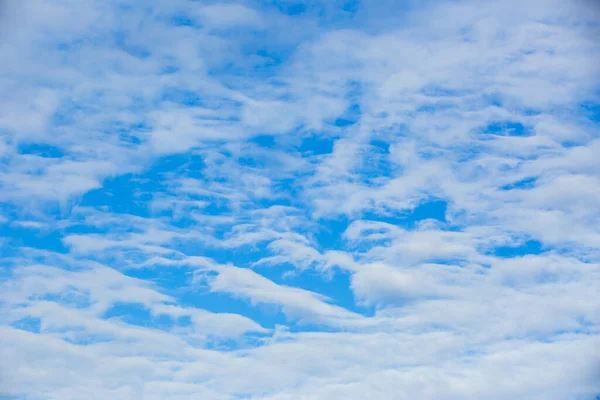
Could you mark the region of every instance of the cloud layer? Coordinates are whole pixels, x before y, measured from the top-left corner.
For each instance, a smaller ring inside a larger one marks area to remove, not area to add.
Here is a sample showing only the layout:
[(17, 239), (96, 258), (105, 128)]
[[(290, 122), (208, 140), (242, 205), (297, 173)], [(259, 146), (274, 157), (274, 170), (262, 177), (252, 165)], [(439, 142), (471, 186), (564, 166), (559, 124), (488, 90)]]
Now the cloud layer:
[(494, 399), (595, 400), (600, 394), (600, 202), (600, 81), (599, 6), (588, 0), (479, 1), (302, 1), (219, 3), (187, 0), (139, 2), (41, 1), (0, 3), (0, 246), (0, 397), (22, 399), (391, 399)]

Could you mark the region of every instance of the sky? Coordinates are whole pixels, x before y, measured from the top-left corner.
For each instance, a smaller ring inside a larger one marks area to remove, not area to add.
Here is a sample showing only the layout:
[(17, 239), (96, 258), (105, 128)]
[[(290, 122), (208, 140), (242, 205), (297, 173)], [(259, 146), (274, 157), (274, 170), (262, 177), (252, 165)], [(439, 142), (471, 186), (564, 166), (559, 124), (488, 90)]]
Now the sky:
[(250, 0), (239, 2), (180, 0), (0, 0), (0, 399), (414, 400), (597, 400), (600, 396), (600, 7), (594, 0)]

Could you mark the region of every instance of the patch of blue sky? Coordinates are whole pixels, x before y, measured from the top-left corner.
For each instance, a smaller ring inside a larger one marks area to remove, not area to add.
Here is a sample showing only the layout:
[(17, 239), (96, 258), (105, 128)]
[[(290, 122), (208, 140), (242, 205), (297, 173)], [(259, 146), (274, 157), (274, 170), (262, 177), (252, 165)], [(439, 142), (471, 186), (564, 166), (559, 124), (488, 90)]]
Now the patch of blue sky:
[(19, 223), (24, 221), (13, 220), (10, 224), (0, 225), (0, 236), (5, 239), (0, 251), (2, 256), (6, 257), (19, 255), (22, 251), (22, 247), (42, 250), (46, 249), (65, 254), (69, 251), (62, 241), (62, 232), (58, 230), (54, 230), (44, 226), (40, 227)]
[(163, 184), (165, 184), (164, 179), (175, 173), (180, 174), (184, 174), (186, 177), (198, 179), (204, 176), (203, 174), (206, 164), (201, 154), (192, 151), (184, 154), (180, 154), (163, 157), (157, 160), (142, 176), (143, 178), (152, 180), (153, 181), (159, 181)]
[(301, 153), (305, 156), (315, 156), (330, 154), (332, 153), (335, 141), (334, 137), (314, 133), (310, 135), (301, 138), (296, 148)]
[(364, 183), (374, 183), (376, 184), (384, 178), (391, 178), (397, 173), (401, 172), (401, 167), (389, 159), (390, 149), (390, 144), (384, 140), (376, 139), (372, 139), (369, 143), (364, 145), (364, 158), (361, 165), (354, 169), (354, 171), (359, 173), (362, 178)]
[(357, 0), (347, 0), (343, 2), (342, 7), (341, 7), (343, 11), (350, 13), (355, 13), (359, 11), (361, 3), (361, 1)]
[(319, 221), (319, 227), (318, 231), (314, 232), (314, 236), (315, 240), (318, 244), (318, 250), (322, 251), (333, 250), (342, 248), (344, 242), (343, 233), (352, 221), (347, 215), (339, 215), (332, 218), (326, 218)]
[[(123, 272), (127, 276), (132, 278), (141, 279), (154, 284), (160, 292), (177, 299), (178, 305), (185, 306), (198, 306), (203, 305), (199, 297), (201, 293), (205, 293), (206, 289), (190, 285), (193, 279), (194, 269), (185, 267), (166, 265), (159, 263), (154, 265), (140, 268), (127, 265)], [(128, 309), (122, 309), (124, 312)]]
[(61, 158), (65, 156), (64, 152), (61, 148), (47, 144), (37, 143), (19, 143), (18, 150), (20, 154), (32, 155), (40, 157), (49, 158)]
[(188, 15), (182, 13), (178, 13), (173, 15), (169, 16), (168, 21), (169, 24), (180, 27), (187, 27), (198, 28), (202, 26), (197, 20)]
[(18, 320), (10, 324), (13, 327), (17, 329), (28, 331), (28, 332), (39, 333), (41, 329), (41, 319), (37, 317), (28, 316)]
[(537, 181), (537, 177), (528, 177), (509, 184), (507, 184), (501, 187), (502, 190), (511, 190), (526, 189), (530, 189), (534, 187)]
[(307, 2), (303, 1), (287, 1), (283, 2), (279, 1), (274, 1), (273, 4), (282, 12), (290, 16), (296, 16), (300, 15), (304, 13), (308, 10), (308, 6)]
[(500, 246), (495, 248), (490, 251), (490, 255), (491, 254), (498, 257), (507, 258), (521, 257), (527, 255), (536, 255), (541, 254), (544, 250), (543, 243), (534, 239), (530, 239), (518, 244), (507, 246)]
[(595, 123), (600, 123), (600, 103), (592, 101), (588, 102), (581, 103), (581, 109), (582, 115), (591, 121)]
[(249, 143), (252, 143), (257, 145), (263, 148), (273, 148), (277, 145), (276, 138), (272, 135), (267, 135), (261, 134), (252, 137), (249, 139)]
[[(265, 69), (261, 72), (269, 73), (268, 69), (271, 67), (279, 66), (283, 64), (287, 59), (293, 55), (293, 52), (289, 51), (280, 48), (274, 47), (260, 48), (258, 50), (252, 49), (257, 57), (259, 57), (260, 62), (258, 62), (256, 68), (260, 70)], [(283, 81), (278, 84), (277, 80), (270, 80), (275, 86), (283, 86), (284, 85)]]
[(345, 128), (354, 125), (359, 121), (361, 114), (361, 109), (360, 104), (351, 104), (345, 111), (341, 116), (335, 119), (333, 125), (340, 128)]
[(103, 187), (90, 191), (83, 196), (80, 205), (86, 207), (94, 207), (103, 208), (115, 213), (129, 214), (139, 216), (150, 216), (151, 213), (147, 202), (152, 199), (155, 190), (160, 190), (162, 185), (159, 180), (142, 179), (132, 174), (127, 174), (108, 179), (104, 183)]
[(524, 116), (529, 117), (536, 116), (542, 114), (542, 110), (540, 108), (528, 107), (523, 107), (520, 111), (522, 112)]
[(289, 1), (271, 1), (270, 4), (281, 12), (289, 16), (300, 17), (305, 14), (316, 15), (322, 17), (336, 18), (341, 19), (345, 17), (344, 13), (354, 14), (358, 12), (362, 2), (358, 0), (334, 0), (326, 4), (319, 2), (304, 0), (293, 0)]
[(529, 136), (532, 134), (531, 129), (522, 123), (518, 121), (513, 121), (507, 120), (505, 121), (495, 121), (489, 124), (485, 127), (480, 130), (482, 134), (502, 136)]
[(141, 174), (126, 174), (104, 180), (102, 188), (93, 190), (85, 194), (80, 201), (80, 206), (91, 207), (102, 207), (114, 212), (146, 217), (152, 216), (155, 211), (151, 207), (151, 200), (162, 194), (168, 193), (173, 183), (169, 179), (175, 176), (198, 179), (203, 177), (203, 172), (205, 164), (201, 155), (191, 152), (184, 154), (179, 154), (160, 158)]
[(276, 71), (294, 56), (295, 52), (289, 42), (295, 42), (294, 38), (285, 38), (285, 36), (278, 38), (274, 35), (274, 31), (268, 31), (256, 32), (249, 38), (250, 40), (242, 49), (242, 55), (249, 58), (249, 61), (253, 61), (253, 66), (249, 72), (254, 76), (266, 79), (268, 82), (276, 87), (283, 87), (287, 85), (286, 82), (276, 78)]
[(390, 152), (390, 143), (383, 140), (377, 139), (373, 139), (370, 141), (370, 145), (377, 149), (382, 153), (385, 154), (389, 154)]

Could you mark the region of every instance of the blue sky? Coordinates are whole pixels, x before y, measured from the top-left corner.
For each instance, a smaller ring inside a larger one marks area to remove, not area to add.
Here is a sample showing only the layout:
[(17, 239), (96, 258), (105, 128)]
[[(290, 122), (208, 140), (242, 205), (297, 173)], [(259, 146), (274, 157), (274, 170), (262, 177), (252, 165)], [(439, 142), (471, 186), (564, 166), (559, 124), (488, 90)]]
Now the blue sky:
[(197, 399), (310, 400), (495, 399), (593, 400), (600, 394), (600, 308), (596, 299), (600, 290), (600, 83), (599, 6), (587, 0), (277, 1), (220, 2), (187, 0), (120, 1), (35, 0), (0, 4), (0, 399)]

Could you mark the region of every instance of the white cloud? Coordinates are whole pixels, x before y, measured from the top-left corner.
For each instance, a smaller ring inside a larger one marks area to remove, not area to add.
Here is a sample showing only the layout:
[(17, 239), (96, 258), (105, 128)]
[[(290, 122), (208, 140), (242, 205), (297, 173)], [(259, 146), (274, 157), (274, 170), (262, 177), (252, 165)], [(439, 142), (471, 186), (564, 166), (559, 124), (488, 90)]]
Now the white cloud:
[(215, 4), (207, 6), (201, 8), (200, 12), (211, 26), (220, 27), (230, 27), (241, 26), (260, 27), (264, 23), (261, 14), (252, 9), (240, 4), (235, 4)]
[(281, 307), (283, 312), (289, 317), (305, 323), (314, 322), (324, 324), (344, 325), (344, 320), (360, 319), (361, 316), (337, 306), (326, 303), (332, 300), (316, 293), (301, 289), (277, 284), (263, 277), (251, 270), (229, 266), (222, 266), (217, 269), (218, 275), (214, 277), (205, 277), (212, 292), (230, 293), (236, 297), (247, 299), (254, 304), (269, 304)]

